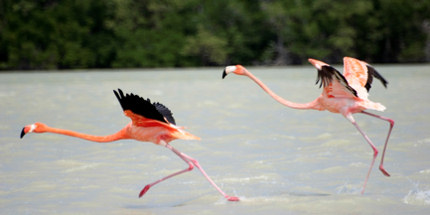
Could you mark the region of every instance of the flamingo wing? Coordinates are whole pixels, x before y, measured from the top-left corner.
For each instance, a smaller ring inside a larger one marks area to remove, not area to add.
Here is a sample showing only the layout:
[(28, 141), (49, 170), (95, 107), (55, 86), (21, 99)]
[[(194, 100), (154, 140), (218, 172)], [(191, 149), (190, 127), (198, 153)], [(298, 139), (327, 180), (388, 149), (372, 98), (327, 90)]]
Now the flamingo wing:
[(369, 89), (370, 90), (372, 82), (374, 77), (380, 80), (384, 87), (387, 87), (388, 82), (387, 82), (385, 78), (380, 75), (372, 66), (365, 62), (354, 58), (348, 57), (344, 57), (344, 76), (350, 84), (356, 87), (364, 87), (368, 93)]
[[(132, 119), (133, 123), (138, 123), (135, 121), (140, 117), (130, 117), (132, 116), (129, 112), (133, 112), (133, 116), (137, 115), (141, 116), (140, 119), (150, 119), (159, 121), (165, 123), (170, 124), (175, 124), (175, 121), (171, 112), (169, 109), (160, 103), (156, 102), (157, 103), (151, 103), (150, 99), (144, 99), (137, 95), (131, 94), (133, 93), (124, 95), (121, 89), (118, 89), (118, 92), (114, 90), (114, 93), (118, 100), (126, 115)], [(141, 122), (143, 120), (138, 120)]]
[(371, 66), (368, 63), (367, 65), (368, 75), (368, 79), (366, 84), (365, 87), (367, 90), (368, 91), (370, 90), (373, 79), (373, 77), (374, 77), (381, 81), (381, 82), (386, 89), (387, 87), (388, 81), (381, 75)]
[(318, 61), (312, 59), (311, 63), (318, 69), (318, 73), (317, 77), (316, 84), (320, 83), (320, 87), (323, 86), (325, 91), (329, 97), (358, 97), (356, 92), (348, 83), (348, 82), (342, 74), (333, 67), (329, 65), (322, 62)]
[(167, 123), (163, 121), (156, 120), (147, 118), (141, 115), (133, 113), (131, 110), (126, 110), (125, 109), (124, 114), (132, 120), (132, 124), (138, 127), (162, 127), (166, 129), (171, 131), (175, 131), (178, 130), (178, 126), (177, 128), (175, 125)]

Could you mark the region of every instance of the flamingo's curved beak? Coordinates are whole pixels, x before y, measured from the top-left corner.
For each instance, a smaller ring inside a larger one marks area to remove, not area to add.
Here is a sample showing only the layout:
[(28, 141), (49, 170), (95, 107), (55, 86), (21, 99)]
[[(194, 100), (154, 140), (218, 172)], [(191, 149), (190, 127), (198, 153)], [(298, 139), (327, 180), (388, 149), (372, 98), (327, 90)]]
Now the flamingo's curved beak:
[(31, 125), (24, 126), (24, 127), (21, 132), (20, 136), (21, 140), (24, 136), (26, 134), (30, 132), (33, 132), (36, 126), (36, 125), (33, 124)]
[(224, 79), (227, 75), (227, 73), (225, 69), (224, 70), (222, 75), (222, 79)]
[(24, 127), (21, 132), (20, 137), (22, 139), (26, 133), (25, 129), (27, 128)]

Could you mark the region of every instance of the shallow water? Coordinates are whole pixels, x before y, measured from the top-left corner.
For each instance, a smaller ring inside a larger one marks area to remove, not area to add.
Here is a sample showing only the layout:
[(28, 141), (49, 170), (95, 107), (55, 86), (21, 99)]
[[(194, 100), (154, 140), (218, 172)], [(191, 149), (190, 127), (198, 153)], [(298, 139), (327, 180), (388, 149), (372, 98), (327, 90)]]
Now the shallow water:
[[(365, 195), (360, 195), (360, 190), (371, 161), (372, 150), (351, 124), (340, 115), (310, 110), (293, 110), (278, 104), (249, 79), (233, 75), (221, 79), (222, 68), (201, 69), (131, 70), (19, 73), (0, 73), (0, 206), (1, 214), (317, 214), (428, 214), (430, 210), (430, 122), (429, 97), (430, 66), (397, 65), (375, 67), (389, 82), (387, 90), (375, 79), (369, 98), (386, 106), (387, 110), (382, 113), (374, 112), (394, 119), (396, 123), (387, 150), (385, 167), (392, 177), (386, 177), (378, 171), (379, 156), (371, 175)], [(127, 140), (103, 144), (52, 134), (28, 134), (21, 140), (19, 135), (23, 126), (38, 121), (57, 127), (98, 135), (114, 133), (129, 123), (111, 90), (118, 88), (158, 101), (171, 109), (179, 126), (185, 126), (189, 132), (201, 137), (201, 141), (175, 140), (171, 145), (197, 159), (210, 176), (229, 194), (240, 196), (241, 202), (228, 202), (214, 190), (197, 170), (176, 177), (151, 188), (142, 199), (136, 197), (145, 185), (186, 166), (177, 156), (167, 149), (153, 144)], [(315, 84), (316, 70), (310, 67), (248, 68), (281, 96), (295, 102), (309, 102), (320, 94), (320, 89)], [(388, 129), (388, 123), (365, 115), (355, 114), (356, 120), (381, 151)]]

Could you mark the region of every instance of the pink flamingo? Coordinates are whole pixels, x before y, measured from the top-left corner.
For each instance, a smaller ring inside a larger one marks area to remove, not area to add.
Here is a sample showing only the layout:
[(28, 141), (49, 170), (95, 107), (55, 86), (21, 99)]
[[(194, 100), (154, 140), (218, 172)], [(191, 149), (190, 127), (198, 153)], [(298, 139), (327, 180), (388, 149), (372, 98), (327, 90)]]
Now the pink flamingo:
[(380, 111), (386, 110), (382, 104), (373, 102), (368, 99), (368, 91), (370, 90), (373, 78), (379, 79), (386, 88), (388, 82), (370, 65), (363, 61), (349, 57), (344, 57), (344, 73), (343, 75), (333, 67), (323, 62), (313, 59), (308, 59), (310, 63), (314, 65), (318, 70), (317, 83), (320, 82), (320, 87), (323, 86), (323, 92), (319, 97), (309, 103), (299, 104), (283, 99), (272, 91), (261, 81), (252, 74), (244, 67), (240, 65), (226, 67), (223, 73), (223, 78), (230, 73), (247, 76), (255, 82), (266, 92), (278, 102), (288, 107), (296, 109), (302, 109), (327, 110), (334, 113), (340, 113), (354, 125), (374, 151), (372, 161), (364, 182), (363, 188), (361, 193), (363, 194), (372, 168), (378, 153), (378, 150), (366, 134), (361, 129), (356, 122), (352, 114), (361, 113), (383, 120), (388, 121), (390, 125), (387, 137), (385, 142), (379, 167), (380, 171), (386, 176), (391, 176), (384, 168), (383, 163), (388, 141), (394, 124), (393, 120), (388, 118), (364, 111), (368, 109)]
[(190, 166), (186, 169), (176, 172), (147, 185), (143, 188), (139, 195), (140, 199), (151, 187), (165, 180), (170, 178), (192, 170), (196, 166), (212, 186), (224, 196), (228, 201), (239, 201), (239, 197), (229, 196), (222, 191), (206, 173), (200, 165), (198, 161), (172, 147), (169, 142), (176, 139), (195, 140), (201, 139), (185, 131), (182, 128), (175, 125), (175, 121), (170, 110), (160, 103), (153, 103), (148, 99), (145, 100), (137, 95), (131, 94), (124, 95), (119, 88), (117, 93), (114, 89), (114, 93), (123, 109), (125, 115), (131, 119), (131, 122), (118, 132), (114, 134), (105, 136), (98, 136), (90, 135), (68, 130), (50, 127), (42, 123), (38, 122), (24, 127), (21, 133), (21, 139), (26, 134), (31, 132), (38, 133), (42, 133), (47, 132), (70, 136), (96, 142), (110, 142), (122, 139), (134, 139), (139, 141), (150, 142), (163, 146), (171, 150)]

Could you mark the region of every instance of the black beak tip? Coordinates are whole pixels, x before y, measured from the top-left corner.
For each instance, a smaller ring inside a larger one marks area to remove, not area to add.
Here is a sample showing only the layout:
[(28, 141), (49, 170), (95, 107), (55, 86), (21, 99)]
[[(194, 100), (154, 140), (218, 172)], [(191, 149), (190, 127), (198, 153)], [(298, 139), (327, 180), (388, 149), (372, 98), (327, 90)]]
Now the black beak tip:
[(222, 75), (222, 79), (224, 79), (227, 75), (226, 71), (224, 70)]
[(26, 128), (23, 128), (21, 132), (20, 137), (22, 139), (26, 133), (25, 133), (24, 129)]

